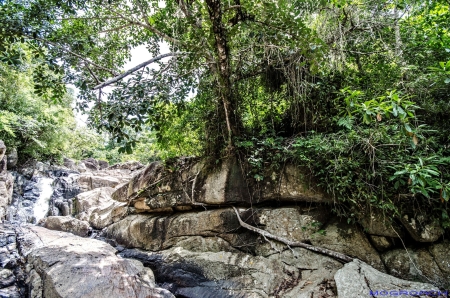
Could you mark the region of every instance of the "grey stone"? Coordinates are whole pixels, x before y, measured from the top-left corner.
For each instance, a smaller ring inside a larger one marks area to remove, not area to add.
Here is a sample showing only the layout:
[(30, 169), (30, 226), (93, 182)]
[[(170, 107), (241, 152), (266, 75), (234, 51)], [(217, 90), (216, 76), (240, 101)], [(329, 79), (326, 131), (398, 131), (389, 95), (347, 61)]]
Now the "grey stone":
[(373, 235), (397, 238), (404, 236), (401, 230), (396, 223), (387, 218), (381, 213), (377, 211), (374, 211), (366, 215), (358, 221), (363, 227), (366, 233)]
[(153, 278), (148, 269), (143, 267), (141, 263), (135, 261), (123, 259), (115, 255), (116, 250), (106, 243), (92, 239), (82, 238), (68, 233), (53, 231), (40, 227), (28, 227), (23, 229), (23, 234), (20, 241), (23, 255), (27, 258), (31, 289), (31, 297), (43, 297), (47, 298), (60, 297), (82, 298), (94, 297), (99, 298), (146, 297), (165, 298), (174, 297), (169, 291), (155, 287)]
[[(444, 272), (443, 273), (432, 255), (426, 248), (412, 249), (411, 248), (406, 251), (405, 249), (398, 249), (389, 251), (383, 254), (382, 258), (385, 264), (389, 274), (400, 278), (400, 277), (405, 279), (431, 283), (442, 286), (450, 285), (450, 276)], [(448, 256), (445, 255), (438, 257), (438, 260), (448, 260)], [(433, 252), (441, 251), (439, 248)], [(440, 264), (446, 264), (441, 261)]]
[[(123, 202), (128, 202), (138, 210), (146, 211), (170, 208), (177, 208), (181, 206), (192, 206), (204, 204), (215, 205), (237, 203), (243, 203), (249, 205), (256, 202), (275, 200), (293, 202), (330, 202), (330, 198), (318, 189), (314, 189), (306, 183), (305, 178), (300, 169), (293, 166), (286, 166), (278, 179), (267, 181), (263, 181), (262, 185), (254, 185), (248, 184), (236, 159), (231, 158), (222, 161), (220, 165), (215, 168), (207, 166), (205, 161), (194, 159), (180, 159), (173, 165), (164, 165), (159, 162), (152, 163), (137, 174), (128, 182), (118, 187), (113, 195), (113, 199)], [(173, 172), (173, 168), (178, 169)]]
[(385, 251), (391, 247), (392, 247), (392, 243), (391, 242), (388, 238), (383, 236), (369, 235), (369, 238), (374, 247), (380, 252), (381, 252)]
[(384, 266), (377, 251), (372, 246), (364, 233), (359, 228), (357, 225), (350, 225), (345, 222), (338, 219), (339, 218), (334, 218), (328, 223), (324, 229), (324, 233), (318, 233), (313, 237), (311, 239), (311, 243), (315, 246), (323, 247), (332, 250), (351, 256), (355, 257), (366, 262), (372, 266), (379, 270), (384, 271)]
[[(338, 270), (334, 277), (336, 284), (339, 297), (351, 298), (372, 297), (382, 296), (399, 296), (399, 291), (404, 291), (408, 292), (413, 291), (416, 293), (415, 297), (420, 297), (424, 298), (428, 296), (424, 294), (418, 294), (418, 292), (422, 290), (431, 291), (439, 291), (439, 288), (430, 284), (407, 281), (388, 275), (379, 271), (359, 260), (355, 259), (355, 260), (345, 265), (342, 269)], [(371, 291), (376, 294), (371, 294)]]
[(443, 228), (436, 222), (429, 222), (429, 218), (424, 218), (426, 217), (420, 214), (417, 218), (407, 215), (403, 215), (400, 220), (407, 230), (409, 234), (413, 237), (413, 239), (419, 242), (434, 242), (438, 240), (444, 233)]
[(126, 214), (127, 210), (126, 204), (112, 200), (111, 195), (113, 193), (114, 189), (110, 187), (104, 187), (81, 193), (75, 197), (74, 201), (76, 217), (81, 220), (86, 221), (93, 227), (97, 229), (102, 229), (119, 220)]
[(155, 251), (169, 248), (176, 244), (179, 240), (192, 236), (215, 237), (220, 237), (234, 246), (251, 246), (257, 236), (245, 231), (235, 232), (240, 226), (235, 214), (231, 208), (196, 212), (189, 212), (177, 214), (164, 214), (130, 215), (122, 220), (112, 224), (105, 229), (105, 235), (109, 238), (115, 239), (118, 243), (131, 248), (140, 248)]
[(79, 220), (70, 216), (50, 216), (45, 218), (42, 225), (46, 228), (52, 230), (62, 231), (67, 232), (83, 237), (87, 236), (89, 229), (89, 225), (87, 222)]

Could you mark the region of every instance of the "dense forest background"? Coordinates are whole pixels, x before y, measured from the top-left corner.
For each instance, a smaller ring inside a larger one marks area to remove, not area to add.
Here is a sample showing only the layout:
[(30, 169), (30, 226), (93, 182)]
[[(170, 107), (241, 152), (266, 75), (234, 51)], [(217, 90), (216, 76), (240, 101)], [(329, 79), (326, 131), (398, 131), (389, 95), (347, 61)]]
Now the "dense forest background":
[[(250, 178), (257, 182), (277, 178), (277, 174), (286, 162), (295, 163), (305, 169), (305, 173), (336, 200), (335, 211), (351, 220), (375, 207), (392, 217), (407, 213), (426, 215), (446, 228), (450, 227), (448, 204), (450, 194), (450, 4), (448, 0), (425, 1), (405, 0), (324, 0), (320, 1), (298, 0), (169, 0), (165, 1), (139, 0), (80, 1), (74, 0), (0, 0), (0, 136), (10, 148), (16, 148), (23, 160), (30, 158), (60, 160), (64, 156), (75, 158), (96, 157), (114, 162), (135, 159), (145, 162), (183, 156), (206, 156), (216, 163), (229, 156), (237, 156)], [(154, 58), (133, 69), (123, 69), (132, 49), (144, 45)], [(77, 127), (72, 108), (89, 114), (89, 127)], [(73, 84), (80, 91), (76, 99), (66, 84)]]

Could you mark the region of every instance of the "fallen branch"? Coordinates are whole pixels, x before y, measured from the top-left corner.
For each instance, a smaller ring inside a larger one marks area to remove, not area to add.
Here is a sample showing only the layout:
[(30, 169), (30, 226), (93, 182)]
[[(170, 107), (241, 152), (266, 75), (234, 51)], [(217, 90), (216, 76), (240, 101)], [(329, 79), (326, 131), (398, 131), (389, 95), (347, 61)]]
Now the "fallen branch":
[(334, 258), (342, 262), (347, 263), (353, 261), (353, 258), (343, 254), (324, 248), (317, 247), (301, 242), (297, 242), (291, 241), (282, 237), (274, 235), (266, 231), (252, 226), (242, 221), (238, 211), (234, 206), (232, 206), (237, 216), (239, 222), (241, 226), (245, 228), (261, 235), (264, 237), (270, 238), (285, 244), (290, 247), (301, 247), (311, 251), (317, 252)]
[(167, 57), (171, 56), (175, 56), (183, 54), (184, 53), (178, 53), (170, 52), (172, 53), (168, 53), (160, 55), (142, 63), (109, 80), (98, 85), (93, 88), (93, 90), (96, 90), (112, 84), (120, 80), (134, 72), (148, 65), (149, 64)]

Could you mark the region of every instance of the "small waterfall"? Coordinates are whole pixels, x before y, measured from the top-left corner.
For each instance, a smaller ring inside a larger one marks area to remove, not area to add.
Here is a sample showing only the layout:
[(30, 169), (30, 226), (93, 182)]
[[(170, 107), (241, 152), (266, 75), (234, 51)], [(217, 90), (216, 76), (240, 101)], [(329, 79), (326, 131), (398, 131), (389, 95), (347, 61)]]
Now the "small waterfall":
[(36, 185), (40, 192), (39, 198), (36, 201), (33, 209), (34, 211), (34, 216), (36, 220), (36, 224), (37, 223), (42, 219), (47, 216), (49, 209), (49, 202), (51, 197), (53, 193), (53, 186), (52, 188), (53, 179), (49, 178), (39, 178)]

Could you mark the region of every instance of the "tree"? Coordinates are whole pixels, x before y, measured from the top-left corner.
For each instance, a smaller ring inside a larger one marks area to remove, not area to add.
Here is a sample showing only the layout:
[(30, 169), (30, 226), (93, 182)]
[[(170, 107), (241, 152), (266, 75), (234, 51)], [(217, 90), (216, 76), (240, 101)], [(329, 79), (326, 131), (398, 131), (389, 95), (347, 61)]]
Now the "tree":
[[(162, 103), (176, 103), (181, 109), (189, 100), (189, 92), (192, 88), (198, 93), (208, 93), (210, 98), (203, 115), (211, 121), (205, 126), (211, 130), (207, 135), (214, 145), (212, 151), (218, 152), (225, 144), (229, 152), (234, 150), (234, 138), (242, 133), (242, 117), (239, 111), (243, 101), (240, 90), (249, 87), (262, 74), (294, 57), (302, 57), (312, 66), (320, 56), (319, 46), (314, 46), (315, 51), (311, 50), (311, 42), (321, 43), (304, 23), (307, 15), (295, 2), (266, 0), (258, 1), (243, 1), (237, 0), (232, 3), (218, 0), (196, 1), (165, 1), (163, 5), (158, 1), (53, 1), (47, 2), (30, 0), (17, 3), (7, 1), (2, 5), (5, 16), (2, 20), (8, 33), (15, 38), (25, 38), (40, 47), (48, 50), (47, 55), (60, 59), (66, 71), (66, 79), (73, 81), (82, 89), (80, 107), (86, 109), (90, 102), (95, 102), (98, 110), (93, 113), (92, 121), (96, 126), (104, 128), (111, 132), (121, 141), (125, 139), (127, 148), (134, 144), (123, 128), (127, 126), (138, 131), (145, 122), (150, 123), (156, 131), (165, 119), (158, 119)], [(128, 73), (133, 78), (117, 80), (114, 90), (106, 101), (101, 88), (108, 77), (117, 76), (121, 67), (129, 56), (129, 49), (143, 44), (156, 57), (151, 61), (158, 64), (159, 70), (142, 67)], [(173, 58), (166, 62), (162, 62), (161, 43), (168, 43)], [(30, 22), (24, 22), (23, 16), (29, 18)]]

